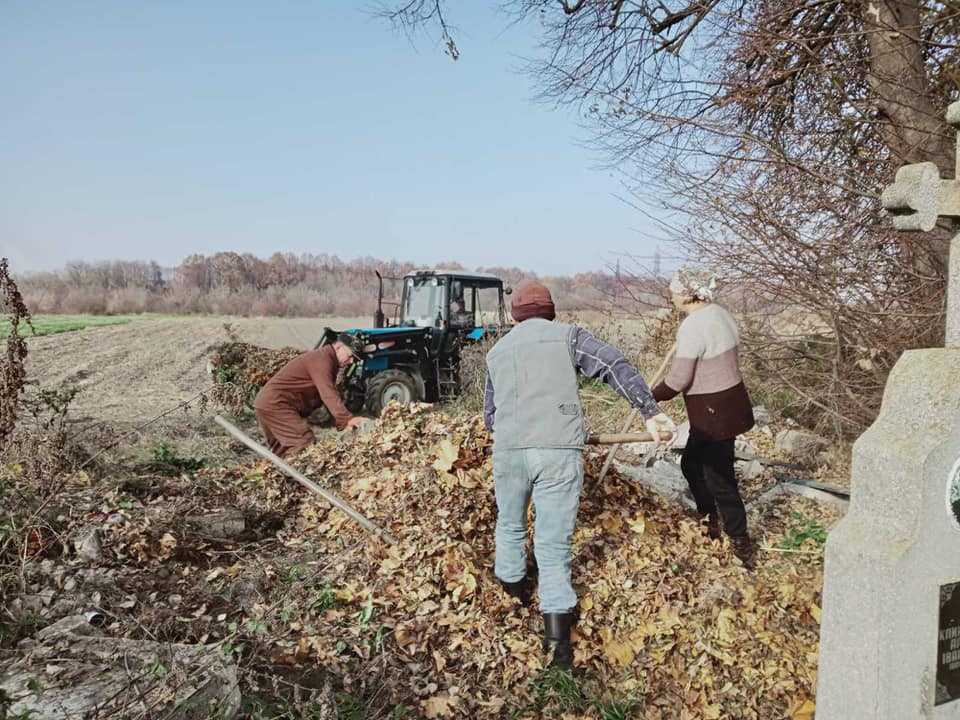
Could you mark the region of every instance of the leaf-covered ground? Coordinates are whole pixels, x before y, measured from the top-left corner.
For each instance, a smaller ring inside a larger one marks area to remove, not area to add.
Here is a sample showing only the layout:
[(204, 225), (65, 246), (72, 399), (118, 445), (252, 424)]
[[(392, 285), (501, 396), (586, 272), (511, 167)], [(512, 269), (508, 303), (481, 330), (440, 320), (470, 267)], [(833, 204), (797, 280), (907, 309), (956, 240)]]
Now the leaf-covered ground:
[[(52, 540), (22, 566), (23, 592), (10, 610), (40, 626), (75, 611), (97, 607), (108, 616), (105, 632), (113, 636), (216, 645), (239, 662), (247, 718), (309, 717), (311, 692), (331, 683), (337, 691), (341, 717), (358, 718), (752, 718), (811, 718), (815, 685), (821, 576), (821, 536), (810, 529), (836, 519), (801, 497), (779, 499), (750, 518), (762, 549), (758, 572), (746, 573), (724, 542), (710, 542), (690, 516), (613, 472), (599, 485), (600, 454), (590, 453), (574, 547), (574, 580), (583, 613), (574, 638), (578, 675), (572, 680), (543, 670), (538, 608), (523, 608), (502, 592), (492, 575), (495, 511), (487, 436), (478, 417), (453, 418), (424, 406), (390, 407), (374, 432), (363, 436), (328, 433), (292, 463), (398, 538), (398, 545), (387, 545), (262, 461), (201, 469), (190, 475), (95, 480), (76, 475), (50, 509)], [(80, 561), (69, 547), (79, 529), (93, 526), (101, 532), (104, 559), (95, 565)], [(195, 520), (219, 513), (240, 521), (226, 540)]]

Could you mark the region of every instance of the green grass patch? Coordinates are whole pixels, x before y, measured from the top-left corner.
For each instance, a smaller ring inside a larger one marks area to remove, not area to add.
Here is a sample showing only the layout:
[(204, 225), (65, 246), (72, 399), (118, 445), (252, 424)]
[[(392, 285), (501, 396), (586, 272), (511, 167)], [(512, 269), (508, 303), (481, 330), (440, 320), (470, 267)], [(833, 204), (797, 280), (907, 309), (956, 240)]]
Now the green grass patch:
[(595, 703), (594, 705), (600, 716), (601, 720), (630, 720), (634, 715), (639, 705), (634, 699), (611, 699), (604, 701)]
[(827, 531), (819, 522), (807, 518), (799, 513), (793, 513), (794, 527), (789, 530), (780, 544), (781, 549), (791, 550), (800, 549), (808, 539), (816, 546), (821, 547), (825, 544), (827, 537)]
[(546, 705), (555, 705), (562, 713), (575, 712), (586, 706), (587, 698), (574, 677), (570, 671), (556, 667), (548, 667), (539, 674), (533, 681), (534, 707), (541, 712)]
[(345, 692), (336, 693), (337, 713), (338, 720), (365, 720), (366, 716), (366, 709), (361, 701), (357, 698)]
[(184, 457), (180, 456), (176, 450), (163, 441), (153, 447), (151, 468), (160, 473), (169, 476), (195, 472), (204, 466), (205, 462), (204, 458)]
[[(137, 315), (116, 315), (110, 316), (88, 315), (35, 315), (33, 319), (33, 333), (28, 326), (21, 325), (21, 332), (28, 337), (32, 335), (41, 336), (81, 330), (89, 328), (125, 324), (142, 317)], [(10, 334), (11, 328), (10, 322), (5, 319), (0, 321), (0, 339), (6, 338)]]

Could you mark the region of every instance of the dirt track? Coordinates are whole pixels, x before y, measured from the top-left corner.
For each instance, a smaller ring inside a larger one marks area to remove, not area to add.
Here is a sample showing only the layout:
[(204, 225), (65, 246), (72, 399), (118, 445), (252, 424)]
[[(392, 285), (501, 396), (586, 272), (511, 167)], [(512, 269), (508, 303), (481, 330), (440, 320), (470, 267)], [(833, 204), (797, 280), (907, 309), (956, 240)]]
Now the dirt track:
[[(340, 329), (369, 324), (369, 319), (349, 318), (293, 319), (270, 318), (185, 317), (169, 319), (143, 319), (124, 325), (110, 326), (35, 338), (29, 341), (28, 372), (30, 379), (48, 388), (66, 384), (79, 386), (82, 390), (72, 405), (71, 416), (88, 426), (104, 421), (117, 428), (136, 426), (196, 395), (210, 384), (206, 368), (208, 348), (227, 339), (223, 324), (229, 322), (242, 340), (270, 347), (312, 347), (326, 326)], [(173, 440), (208, 435), (206, 416), (176, 412), (157, 424), (156, 433)]]

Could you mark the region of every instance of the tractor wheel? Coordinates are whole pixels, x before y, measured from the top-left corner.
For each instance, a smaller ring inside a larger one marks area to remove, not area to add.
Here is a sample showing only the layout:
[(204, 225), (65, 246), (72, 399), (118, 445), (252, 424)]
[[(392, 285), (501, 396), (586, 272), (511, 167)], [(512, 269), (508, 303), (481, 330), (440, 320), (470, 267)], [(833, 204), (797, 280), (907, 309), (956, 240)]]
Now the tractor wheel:
[(392, 399), (404, 404), (420, 401), (421, 397), (417, 382), (410, 374), (399, 370), (386, 370), (370, 378), (367, 382), (366, 401), (367, 411), (375, 417), (379, 417), (383, 409)]

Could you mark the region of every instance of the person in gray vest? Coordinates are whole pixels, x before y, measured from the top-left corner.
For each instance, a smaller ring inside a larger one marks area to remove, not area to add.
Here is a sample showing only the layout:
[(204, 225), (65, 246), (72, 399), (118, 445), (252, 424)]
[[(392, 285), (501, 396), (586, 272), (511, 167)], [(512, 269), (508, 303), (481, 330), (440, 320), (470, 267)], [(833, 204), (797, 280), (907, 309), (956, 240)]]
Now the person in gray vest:
[(571, 539), (574, 531), (583, 479), (582, 452), (586, 438), (583, 412), (578, 392), (577, 373), (605, 381), (642, 413), (649, 433), (676, 429), (669, 417), (660, 412), (644, 379), (616, 348), (600, 341), (576, 325), (556, 323), (553, 300), (547, 287), (533, 281), (522, 281), (512, 293), (511, 312), (517, 324), (488, 352), (483, 421), (493, 433), (493, 471), (498, 512), (496, 528), (495, 574), (507, 592), (527, 605), (531, 594), (525, 550), (527, 508), (532, 498), (535, 510), (534, 548), (539, 574), (539, 597), (544, 626), (543, 651), (554, 655), (550, 665), (568, 669), (572, 667), (571, 629), (574, 624), (577, 598), (571, 583)]

